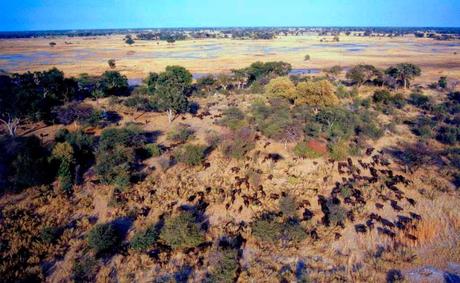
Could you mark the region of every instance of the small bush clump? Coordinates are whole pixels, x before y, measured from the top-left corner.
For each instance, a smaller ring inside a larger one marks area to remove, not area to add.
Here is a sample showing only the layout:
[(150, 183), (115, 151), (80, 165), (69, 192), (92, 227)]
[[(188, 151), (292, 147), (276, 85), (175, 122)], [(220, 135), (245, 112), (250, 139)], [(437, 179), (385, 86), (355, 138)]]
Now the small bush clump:
[(203, 162), (205, 158), (205, 154), (206, 146), (200, 145), (196, 145), (189, 144), (182, 146), (176, 150), (175, 154), (175, 158), (180, 162), (184, 163), (190, 166), (195, 166), (199, 165)]
[(138, 251), (146, 251), (151, 248), (158, 238), (158, 231), (157, 231), (155, 226), (153, 225), (146, 229), (135, 234), (132, 239), (130, 245), (131, 248)]
[(90, 256), (84, 256), (84, 257), (74, 261), (72, 269), (72, 278), (74, 282), (79, 283), (94, 282), (97, 272), (97, 264), (98, 266), (97, 260)]
[(98, 224), (88, 233), (87, 240), (89, 247), (94, 251), (96, 255), (100, 255), (112, 252), (119, 244), (121, 240), (120, 234), (119, 233), (114, 225), (109, 223), (104, 224)]
[(182, 212), (177, 216), (166, 219), (165, 223), (160, 233), (159, 237), (162, 242), (174, 249), (183, 249), (195, 247), (204, 242), (205, 240), (204, 234), (197, 223), (194, 215), (190, 212)]
[(180, 125), (171, 131), (167, 134), (167, 138), (172, 141), (178, 143), (184, 143), (194, 138), (195, 132), (189, 125), (185, 124), (180, 124)]
[(309, 146), (307, 142), (299, 142), (294, 148), (294, 154), (299, 157), (304, 158), (313, 159), (318, 158), (322, 156), (322, 153), (316, 151)]

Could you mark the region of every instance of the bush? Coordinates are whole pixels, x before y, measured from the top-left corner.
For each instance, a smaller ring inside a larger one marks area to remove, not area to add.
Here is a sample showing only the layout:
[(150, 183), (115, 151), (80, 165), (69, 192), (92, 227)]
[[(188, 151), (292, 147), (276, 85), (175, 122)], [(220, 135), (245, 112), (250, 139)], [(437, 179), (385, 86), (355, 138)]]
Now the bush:
[(177, 216), (166, 219), (165, 223), (160, 233), (159, 238), (167, 245), (174, 249), (181, 249), (192, 248), (197, 246), (205, 241), (204, 234), (197, 223), (195, 218), (191, 212), (183, 212)]
[(177, 149), (175, 153), (175, 157), (178, 161), (186, 164), (190, 166), (194, 166), (199, 165), (203, 162), (205, 158), (205, 154), (206, 146), (199, 145), (195, 145), (187, 144)]
[(119, 245), (121, 241), (121, 237), (119, 233), (116, 228), (113, 224), (108, 223), (106, 224), (98, 224), (88, 233), (87, 240), (89, 247), (94, 251), (96, 255), (101, 255), (112, 252)]
[(349, 147), (347, 142), (343, 140), (335, 143), (330, 146), (330, 150), (329, 155), (332, 159), (337, 160), (343, 160), (348, 157), (349, 153)]
[(290, 77), (278, 77), (273, 79), (272, 79), (265, 88), (265, 93), (269, 96), (282, 97), (292, 101), (294, 101), (296, 97), (296, 89), (294, 83), (288, 78)]
[(51, 244), (56, 242), (62, 234), (63, 230), (61, 227), (44, 227), (40, 232), (40, 239), (44, 242), (48, 244)]
[(442, 126), (439, 130), (436, 138), (441, 142), (447, 144), (452, 145), (460, 141), (460, 128), (459, 128), (455, 126)]
[(283, 237), (285, 240), (297, 243), (302, 241), (302, 240), (306, 239), (307, 235), (307, 234), (300, 224), (295, 220), (290, 220), (284, 224), (284, 233)]
[(146, 150), (150, 158), (151, 157), (157, 157), (161, 155), (162, 154), (162, 150), (158, 144), (151, 143), (153, 144), (148, 144), (145, 146), (145, 150)]
[(158, 238), (158, 232), (155, 227), (154, 224), (146, 229), (135, 234), (132, 239), (130, 245), (131, 248), (138, 251), (145, 251), (149, 250), (156, 241)]
[(295, 217), (297, 205), (295, 200), (292, 196), (288, 195), (279, 199), (279, 208), (282, 213), (284, 218), (290, 218)]
[(294, 154), (299, 157), (304, 158), (313, 159), (321, 157), (322, 155), (321, 153), (314, 150), (308, 146), (307, 142), (299, 142), (294, 148)]
[(171, 131), (167, 134), (167, 138), (172, 141), (178, 143), (184, 143), (193, 138), (194, 138), (195, 131), (188, 125), (184, 124), (180, 124), (180, 125)]
[(318, 81), (312, 81), (302, 82), (297, 85), (297, 92), (295, 100), (295, 104), (299, 105), (303, 104), (321, 106), (332, 106), (338, 104), (339, 100), (335, 94), (334, 87), (329, 81), (325, 80), (320, 80)]
[(244, 113), (238, 108), (236, 107), (229, 107), (229, 108), (223, 111), (223, 117), (218, 122), (219, 124), (227, 127), (233, 130), (236, 130), (241, 128), (246, 125)]
[(224, 249), (219, 251), (217, 255), (217, 261), (212, 263), (213, 269), (209, 276), (209, 282), (216, 282), (231, 283), (235, 281), (236, 273), (239, 267), (238, 256), (238, 250), (234, 249)]
[(342, 207), (338, 204), (334, 203), (332, 200), (328, 200), (326, 204), (326, 205), (328, 209), (328, 218), (330, 223), (334, 225), (336, 225), (340, 223), (343, 223), (346, 219), (347, 211)]
[(255, 221), (251, 224), (252, 231), (252, 235), (262, 241), (267, 242), (274, 243), (281, 239), (283, 232), (283, 227), (282, 223), (277, 222), (273, 219), (259, 219)]
[(89, 256), (85, 256), (85, 257), (78, 259), (80, 260), (75, 260), (72, 269), (72, 278), (75, 283), (79, 283), (94, 282), (95, 278), (97, 274), (97, 267), (98, 263), (97, 262), (94, 258)]
[(121, 187), (127, 187), (130, 183), (130, 178), (134, 164), (135, 155), (133, 149), (121, 145), (117, 145), (113, 150), (105, 151), (99, 151), (96, 158), (95, 171), (99, 178), (102, 183), (107, 184), (112, 184), (117, 185)]
[(409, 103), (419, 108), (424, 109), (429, 109), (431, 105), (431, 101), (429, 97), (421, 93), (418, 93), (416, 92), (411, 94), (409, 99)]

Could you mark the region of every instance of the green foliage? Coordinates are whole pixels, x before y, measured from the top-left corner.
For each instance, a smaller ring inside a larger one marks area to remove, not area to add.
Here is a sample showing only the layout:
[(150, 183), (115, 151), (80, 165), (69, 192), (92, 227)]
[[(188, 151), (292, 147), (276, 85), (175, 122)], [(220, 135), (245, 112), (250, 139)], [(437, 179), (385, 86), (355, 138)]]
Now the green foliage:
[(393, 66), (389, 67), (385, 72), (386, 74), (392, 78), (397, 80), (400, 83), (406, 88), (410, 83), (410, 82), (414, 77), (422, 75), (421, 74), (421, 70), (419, 66), (413, 64), (407, 63), (402, 63), (395, 66)]
[(223, 249), (218, 252), (216, 261), (212, 265), (213, 269), (206, 281), (207, 282), (216, 282), (231, 283), (235, 281), (236, 273), (239, 267), (238, 256), (238, 250), (234, 249)]
[(455, 144), (460, 141), (460, 128), (457, 126), (455, 126), (446, 125), (441, 127), (440, 128), (436, 137), (436, 139), (443, 143), (451, 145)]
[(163, 111), (171, 111), (175, 113), (182, 113), (188, 110), (189, 103), (186, 95), (187, 95), (190, 90), (192, 79), (192, 74), (184, 68), (180, 66), (168, 66), (165, 71), (159, 74), (155, 84), (155, 98), (158, 104), (159, 109)]
[(251, 227), (252, 231), (252, 235), (262, 241), (267, 242), (274, 243), (281, 239), (283, 231), (283, 225), (275, 220), (273, 219), (258, 219), (252, 223)]
[(167, 138), (172, 141), (178, 143), (184, 143), (194, 138), (195, 136), (195, 132), (189, 125), (185, 124), (179, 124), (179, 125), (167, 134)]
[(97, 82), (97, 91), (101, 91), (104, 97), (113, 96), (125, 95), (128, 90), (128, 80), (126, 76), (122, 75), (117, 71), (105, 71)]
[(195, 222), (196, 220), (194, 216), (191, 212), (181, 212), (179, 215), (166, 219), (163, 227), (160, 233), (160, 238), (162, 242), (174, 249), (183, 249), (195, 247), (204, 242), (205, 240), (204, 234), (197, 223)]
[(40, 140), (36, 136), (24, 137), (12, 137), (0, 136), (0, 169), (0, 194), (4, 192), (4, 189), (9, 189), (17, 191), (29, 187), (47, 183), (53, 178), (52, 174), (53, 172), (48, 161), (49, 157), (49, 153), (46, 148), (42, 147)]
[(299, 105), (302, 104), (312, 105), (319, 106), (332, 106), (338, 104), (339, 100), (335, 94), (334, 87), (328, 80), (319, 80), (317, 81), (312, 81), (302, 82), (297, 85), (297, 93), (295, 97), (295, 104)]
[(180, 162), (184, 163), (190, 166), (196, 166), (202, 164), (205, 158), (205, 154), (206, 146), (198, 145), (187, 144), (183, 146), (182, 146), (176, 150), (174, 154), (176, 159)]
[(96, 157), (95, 171), (99, 178), (102, 183), (107, 184), (112, 184), (117, 185), (121, 187), (127, 187), (130, 183), (130, 178), (134, 163), (135, 158), (134, 149), (126, 147), (122, 145), (117, 145), (114, 147), (107, 151), (99, 150)]
[(296, 145), (294, 148), (294, 154), (299, 157), (304, 158), (313, 159), (318, 158), (322, 156), (322, 154), (310, 148), (307, 143), (303, 141), (296, 144)]
[(121, 237), (119, 233), (114, 225), (110, 223), (104, 224), (96, 224), (93, 228), (88, 234), (87, 238), (88, 246), (94, 251), (96, 255), (102, 255), (108, 253), (113, 252), (115, 248), (119, 245), (121, 241)]
[(326, 204), (326, 205), (328, 209), (328, 217), (329, 221), (332, 225), (336, 225), (339, 223), (343, 223), (346, 219), (347, 211), (342, 207), (338, 204), (335, 204), (332, 200), (328, 200)]
[(241, 128), (246, 125), (245, 116), (245, 115), (239, 108), (235, 107), (229, 107), (223, 111), (222, 118), (218, 121), (220, 125), (223, 125), (233, 130), (236, 130)]
[(152, 112), (158, 110), (158, 106), (157, 102), (154, 97), (153, 97), (146, 95), (132, 95), (123, 101), (123, 104), (128, 107), (135, 109), (138, 111)]
[(40, 239), (44, 242), (48, 244), (51, 244), (56, 242), (62, 234), (63, 230), (61, 227), (44, 227), (40, 232)]
[(330, 145), (329, 150), (329, 155), (332, 159), (337, 160), (343, 160), (349, 156), (349, 147), (348, 143), (344, 140), (341, 140), (337, 142)]
[(280, 197), (279, 204), (279, 208), (282, 213), (284, 218), (290, 218), (295, 217), (296, 214), (297, 204), (295, 200), (292, 196), (288, 195), (281, 198)]
[(409, 103), (419, 108), (425, 109), (429, 109), (431, 106), (431, 101), (429, 97), (421, 93), (415, 92), (411, 94), (409, 99)]
[(94, 282), (95, 278), (97, 274), (97, 269), (98, 263), (95, 258), (87, 255), (82, 258), (79, 259), (74, 261), (72, 269), (72, 278), (75, 283), (81, 283)]
[(356, 84), (358, 87), (368, 82), (378, 79), (382, 76), (381, 72), (378, 69), (371, 65), (357, 65), (348, 70), (346, 74), (346, 78), (352, 81), (352, 83)]
[(443, 76), (439, 78), (438, 84), (439, 88), (444, 89), (446, 89), (448, 85), (448, 82), (447, 77)]
[(147, 229), (137, 232), (133, 237), (130, 244), (130, 247), (135, 250), (140, 251), (147, 251), (151, 248), (158, 238), (159, 234), (154, 225), (150, 225)]
[(292, 68), (292, 66), (288, 63), (283, 62), (279, 61), (280, 62), (258, 62), (252, 63), (249, 67), (242, 70), (242, 71), (248, 78), (250, 84), (260, 79), (265, 78), (276, 76), (284, 76), (288, 75)]
[(145, 149), (150, 157), (157, 157), (161, 155), (162, 154), (162, 150), (158, 144), (152, 143), (151, 144), (147, 144), (145, 147)]

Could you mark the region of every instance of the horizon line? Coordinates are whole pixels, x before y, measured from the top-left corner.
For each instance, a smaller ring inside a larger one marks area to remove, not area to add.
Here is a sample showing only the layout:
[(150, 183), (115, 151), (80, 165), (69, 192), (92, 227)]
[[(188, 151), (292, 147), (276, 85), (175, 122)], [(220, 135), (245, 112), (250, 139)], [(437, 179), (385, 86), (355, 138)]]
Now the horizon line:
[(209, 29), (252, 28), (404, 28), (408, 29), (412, 28), (437, 29), (460, 29), (460, 26), (390, 26), (379, 25), (371, 26), (361, 26), (345, 25), (341, 26), (327, 25), (301, 25), (279, 26), (261, 25), (259, 26), (186, 26), (166, 27), (168, 26), (160, 27), (133, 27), (93, 28), (78, 28), (56, 29), (42, 29), (20, 30), (0, 30), (0, 33), (28, 32), (55, 32), (78, 31), (90, 31), (99, 30), (103, 31), (116, 30), (137, 30), (160, 29)]

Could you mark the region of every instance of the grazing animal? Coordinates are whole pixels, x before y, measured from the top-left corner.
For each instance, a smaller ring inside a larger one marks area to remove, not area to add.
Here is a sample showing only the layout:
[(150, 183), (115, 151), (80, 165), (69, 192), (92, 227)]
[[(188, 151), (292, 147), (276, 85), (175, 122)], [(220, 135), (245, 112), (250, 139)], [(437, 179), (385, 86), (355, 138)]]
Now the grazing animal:
[(384, 207), (384, 205), (379, 203), (375, 203), (375, 207), (378, 209), (383, 209)]
[(279, 194), (271, 193), (270, 196), (271, 199), (276, 200), (280, 198)]
[(397, 202), (398, 201), (391, 200), (390, 203), (391, 201), (391, 205), (394, 210), (398, 212), (403, 211), (403, 208), (398, 205)]
[(391, 238), (393, 238), (397, 235), (394, 232), (386, 228), (378, 227), (377, 226), (377, 230), (379, 234), (383, 234), (389, 236)]
[(410, 211), (410, 216), (415, 220), (419, 221), (423, 218), (421, 216), (415, 213), (411, 212)]
[(206, 169), (210, 167), (211, 166), (210, 162), (205, 162), (203, 165), (204, 169)]
[(335, 233), (335, 240), (339, 240), (341, 238), (341, 234), (337, 233)]
[(367, 148), (366, 153), (367, 156), (369, 156), (373, 153), (374, 149), (375, 148)]
[(358, 233), (366, 233), (367, 231), (367, 227), (363, 224), (359, 224), (355, 225), (355, 231)]
[(314, 215), (313, 212), (309, 211), (311, 210), (305, 209), (303, 215), (303, 220), (306, 220), (307, 221), (312, 219)]
[(413, 241), (417, 241), (419, 239), (415, 236), (410, 234), (405, 234), (405, 236), (409, 239)]
[(314, 230), (310, 231), (310, 236), (311, 236), (313, 240), (319, 240), (319, 237), (317, 232), (314, 228)]
[(406, 198), (407, 201), (410, 205), (415, 206), (416, 202), (415, 200), (410, 198)]
[(393, 228), (395, 227), (394, 223), (384, 218), (380, 217), (379, 222), (384, 226), (388, 227)]
[(368, 219), (366, 222), (366, 226), (371, 230), (374, 228), (374, 223), (372, 219)]

